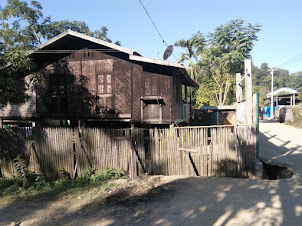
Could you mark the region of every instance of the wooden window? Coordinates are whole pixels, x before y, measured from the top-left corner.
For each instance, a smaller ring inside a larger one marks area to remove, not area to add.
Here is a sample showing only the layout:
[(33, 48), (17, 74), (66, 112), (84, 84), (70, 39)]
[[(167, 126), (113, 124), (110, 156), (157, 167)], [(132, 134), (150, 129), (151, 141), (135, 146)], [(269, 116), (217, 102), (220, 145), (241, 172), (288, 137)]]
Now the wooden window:
[(97, 86), (98, 94), (112, 94), (113, 92), (113, 81), (112, 74), (110, 73), (103, 73), (105, 74), (100, 74), (98, 75), (98, 79)]
[(68, 111), (67, 91), (67, 89), (66, 84), (67, 86), (66, 79), (67, 79), (65, 74), (54, 74), (50, 76), (49, 84), (50, 100), (50, 113), (67, 113)]
[(147, 96), (158, 96), (158, 78), (156, 77), (145, 77), (144, 80), (144, 95)]

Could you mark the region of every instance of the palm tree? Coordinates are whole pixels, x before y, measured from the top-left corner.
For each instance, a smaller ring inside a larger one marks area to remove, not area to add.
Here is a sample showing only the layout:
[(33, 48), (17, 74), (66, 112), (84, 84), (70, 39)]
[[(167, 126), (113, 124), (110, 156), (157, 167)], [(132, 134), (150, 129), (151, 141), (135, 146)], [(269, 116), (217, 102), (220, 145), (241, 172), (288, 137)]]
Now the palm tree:
[[(197, 61), (199, 55), (204, 48), (206, 44), (205, 38), (203, 34), (198, 31), (197, 33), (193, 35), (190, 39), (186, 40), (182, 39), (174, 43), (175, 46), (181, 47), (186, 49), (186, 52), (182, 53), (179, 63), (185, 63), (186, 61), (190, 61), (189, 62), (188, 66), (194, 68)], [(197, 77), (197, 73), (196, 70), (188, 70), (188, 72), (191, 78), (196, 81)]]

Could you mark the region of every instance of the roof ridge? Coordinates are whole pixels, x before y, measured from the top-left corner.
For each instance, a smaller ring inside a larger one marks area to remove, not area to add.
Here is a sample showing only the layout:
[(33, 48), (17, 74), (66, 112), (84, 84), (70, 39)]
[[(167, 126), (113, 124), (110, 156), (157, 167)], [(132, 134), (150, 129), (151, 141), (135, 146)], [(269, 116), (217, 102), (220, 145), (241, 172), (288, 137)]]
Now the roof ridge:
[(49, 40), (42, 44), (37, 47), (34, 51), (37, 51), (42, 49), (51, 44), (64, 37), (68, 35), (72, 35), (72, 36), (87, 40), (98, 44), (103, 45), (110, 48), (126, 53), (130, 55), (138, 54), (136, 51), (129, 49), (126, 48), (109, 42), (93, 37), (86, 34), (77, 32), (71, 30), (67, 30), (63, 32)]

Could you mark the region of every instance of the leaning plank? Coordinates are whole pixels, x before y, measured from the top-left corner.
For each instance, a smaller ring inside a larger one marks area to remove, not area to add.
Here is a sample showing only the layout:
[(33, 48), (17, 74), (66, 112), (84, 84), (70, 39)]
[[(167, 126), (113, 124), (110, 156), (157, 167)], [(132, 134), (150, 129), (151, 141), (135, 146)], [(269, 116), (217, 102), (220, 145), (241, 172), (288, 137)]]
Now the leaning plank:
[(179, 152), (180, 151), (191, 152), (197, 153), (200, 147), (192, 148), (194, 149), (182, 148), (178, 147)]

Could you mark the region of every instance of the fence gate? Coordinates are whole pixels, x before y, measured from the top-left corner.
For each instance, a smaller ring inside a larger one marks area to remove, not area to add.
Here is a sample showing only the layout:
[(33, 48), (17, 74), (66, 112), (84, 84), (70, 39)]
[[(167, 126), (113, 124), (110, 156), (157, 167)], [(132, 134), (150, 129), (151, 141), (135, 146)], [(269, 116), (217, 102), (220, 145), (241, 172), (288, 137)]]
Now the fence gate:
[(150, 137), (149, 147), (151, 154), (151, 166), (149, 170), (152, 174), (169, 175), (207, 176), (250, 177), (254, 172), (254, 159), (255, 154), (253, 142), (253, 136), (249, 134), (253, 128), (246, 126), (242, 126), (235, 128), (231, 126), (217, 126), (213, 127), (185, 127), (169, 129), (153, 129), (149, 131)]

